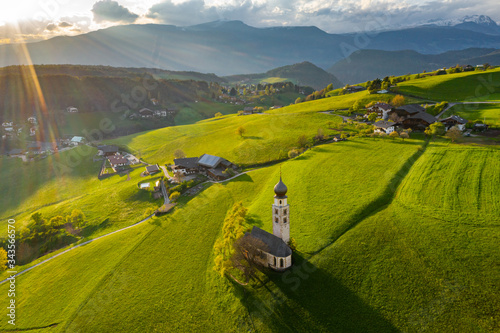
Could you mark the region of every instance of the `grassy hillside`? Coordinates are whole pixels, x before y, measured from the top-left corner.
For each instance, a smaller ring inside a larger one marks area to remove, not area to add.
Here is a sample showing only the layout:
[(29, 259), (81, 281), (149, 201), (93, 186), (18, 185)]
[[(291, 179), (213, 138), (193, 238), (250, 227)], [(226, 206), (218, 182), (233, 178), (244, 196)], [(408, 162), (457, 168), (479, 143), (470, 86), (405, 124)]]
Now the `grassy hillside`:
[(73, 209), (81, 209), (86, 216), (88, 227), (82, 236), (94, 236), (106, 233), (134, 223), (142, 219), (145, 212), (148, 208), (158, 208), (163, 201), (153, 200), (148, 192), (139, 190), (137, 184), (150, 179), (139, 176), (144, 168), (133, 169), (130, 173), (130, 181), (127, 176), (115, 176), (99, 181), (97, 177), (102, 162), (92, 162), (92, 158), (98, 150), (84, 146), (66, 151), (37, 162), (25, 164), (19, 159), (0, 159), (2, 181), (0, 185), (0, 191), (5, 194), (0, 203), (1, 233), (2, 237), (7, 231), (5, 227), (8, 218), (15, 218), (18, 228), (27, 223), (32, 213), (39, 212), (49, 218), (58, 215), (64, 216), (70, 214)]
[[(171, 127), (121, 138), (111, 141), (117, 144), (128, 146), (132, 151), (139, 151), (145, 160), (152, 163), (161, 163), (173, 162), (173, 154), (176, 149), (182, 149), (187, 156), (200, 156), (205, 153), (221, 156), (235, 163), (242, 165), (249, 165), (268, 162), (285, 158), (292, 147), (296, 147), (299, 135), (305, 134), (311, 138), (317, 133), (318, 128), (323, 128), (326, 134), (334, 133), (327, 129), (327, 121), (338, 122), (342, 120), (338, 117), (324, 114), (296, 113), (298, 114), (259, 114), (244, 116), (230, 116), (209, 119), (193, 125)], [(242, 138), (236, 132), (236, 131), (241, 125), (247, 130)]]
[(457, 115), (466, 119), (470, 121), (480, 120), (487, 124), (495, 126), (500, 126), (500, 104), (497, 105), (493, 104), (466, 104), (464, 105), (458, 105), (454, 106), (447, 111), (442, 117), (443, 118), (453, 115)]
[[(375, 332), (404, 331), (496, 331), (499, 327), (495, 264), (500, 258), (496, 246), (498, 242), (498, 186), (498, 149), (432, 143), (423, 154), (419, 150), (423, 142), (364, 139), (318, 147), (300, 157), (283, 164), (282, 170), (292, 210), (291, 233), (297, 240), (299, 252), (294, 256), (295, 268), (286, 274), (269, 273), (245, 289), (222, 279), (212, 269), (212, 247), (219, 233), (226, 212), (234, 202), (241, 200), (248, 207), (253, 223), (267, 230), (271, 229), (272, 188), (279, 176), (279, 168), (274, 166), (252, 172), (226, 184), (213, 185), (195, 198), (184, 198), (182, 204), (172, 215), (78, 249), (18, 278), (20, 315), (17, 328), (43, 327), (55, 323), (54, 331), (187, 331), (203, 330), (226, 331), (249, 330), (264, 331), (352, 331)], [(6, 292), (6, 285), (1, 285), (0, 292)], [(458, 198), (453, 194), (460, 188)]]
[[(395, 95), (391, 94), (371, 94), (367, 91), (362, 91), (356, 93), (338, 96), (334, 96), (322, 99), (306, 102), (304, 102), (268, 112), (273, 114), (278, 113), (314, 112), (323, 111), (347, 109), (359, 100), (362, 105), (367, 104), (372, 101), (383, 101), (387, 102), (393, 99)], [(423, 100), (415, 98), (406, 98), (407, 103), (422, 103)]]
[(471, 64), (472, 65), (488, 63), (495, 64), (499, 62), (498, 53), (495, 49), (479, 48), (471, 48), (463, 50), (450, 51), (439, 54), (422, 54), (412, 50), (393, 51), (374, 50), (366, 49), (355, 52), (345, 59), (340, 60), (327, 70), (334, 74), (341, 80), (346, 83), (352, 84), (393, 75), (397, 76), (409, 73), (421, 73), (425, 71), (430, 72), (445, 67), (449, 68), (458, 64), (463, 65)]
[(478, 71), (426, 77), (421, 79), (398, 83), (400, 92), (432, 100), (461, 101), (478, 99), (485, 100), (493, 100), (498, 99), (498, 94), (500, 90), (497, 83), (500, 79), (500, 69), (495, 69), (484, 72)]
[(314, 88), (320, 90), (332, 83), (334, 88), (343, 87), (343, 83), (336, 78), (333, 74), (327, 72), (311, 63), (306, 61), (301, 63), (276, 68), (261, 74), (235, 75), (225, 77), (228, 81), (234, 84), (247, 84), (270, 83), (284, 82), (288, 81), (301, 86), (309, 86)]

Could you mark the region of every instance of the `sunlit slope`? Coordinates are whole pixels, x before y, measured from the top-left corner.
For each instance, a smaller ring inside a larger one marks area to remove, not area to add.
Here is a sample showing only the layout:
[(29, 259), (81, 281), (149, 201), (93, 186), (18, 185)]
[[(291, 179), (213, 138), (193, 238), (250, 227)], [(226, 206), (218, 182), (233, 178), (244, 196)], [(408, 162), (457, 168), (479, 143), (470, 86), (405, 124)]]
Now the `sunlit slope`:
[(465, 104), (461, 105), (456, 105), (447, 110), (442, 117), (443, 119), (452, 115), (457, 115), (466, 119), (470, 121), (475, 121), (477, 120), (489, 125), (500, 126), (500, 104)]
[(64, 216), (70, 214), (73, 209), (81, 209), (86, 216), (88, 224), (106, 229), (115, 229), (139, 221), (148, 208), (156, 208), (161, 205), (161, 201), (154, 201), (146, 191), (140, 191), (137, 184), (148, 179), (140, 176), (143, 168), (133, 170), (130, 174), (130, 181), (126, 175), (116, 176), (102, 180), (97, 178), (102, 161), (93, 162), (93, 156), (97, 153), (97, 149), (86, 146), (82, 146), (50, 156), (40, 161), (24, 164), (19, 158), (0, 158), (2, 179), (0, 183), (0, 191), (2, 195), (0, 202), (0, 225), (5, 225), (7, 218), (15, 218), (18, 228), (26, 223), (31, 215), (38, 211), (48, 218), (58, 215)]
[[(235, 163), (242, 165), (252, 165), (287, 158), (289, 149), (297, 146), (298, 139), (303, 133), (310, 139), (317, 133), (318, 128), (323, 128), (326, 135), (332, 132), (326, 129), (329, 121), (333, 123), (342, 121), (340, 117), (323, 114), (292, 114), (280, 115), (259, 114), (244, 116), (230, 116), (210, 119), (191, 125), (171, 127), (124, 137), (111, 141), (114, 143), (127, 146), (132, 150), (141, 154), (144, 160), (153, 163), (172, 163), (174, 158), (173, 154), (176, 149), (182, 149), (187, 157), (200, 156), (204, 153), (221, 156)], [(246, 130), (242, 138), (237, 134), (237, 130), (241, 126)]]
[(402, 93), (413, 95), (428, 99), (440, 101), (445, 100), (450, 102), (454, 101), (475, 100), (499, 100), (500, 86), (500, 69), (484, 71), (477, 71), (426, 77), (424, 78), (398, 83), (398, 91)]
[[(53, 269), (61, 276), (52, 281), (47, 280), (47, 292), (58, 289), (69, 291), (68, 297), (57, 301), (60, 307), (69, 307), (66, 315), (45, 315), (43, 323), (61, 322), (59, 327), (72, 331), (107, 331), (118, 328), (125, 330), (202, 329), (208, 327), (214, 330), (233, 330), (242, 325), (249, 325), (245, 309), (232, 294), (228, 288), (212, 270), (212, 249), (226, 213), (233, 203), (240, 200), (249, 208), (253, 223), (271, 231), (271, 206), (273, 194), (272, 189), (279, 176), (279, 169), (275, 166), (252, 172), (226, 184), (213, 185), (168, 217), (117, 266), (113, 267), (112, 278), (105, 279), (97, 289), (89, 290), (84, 302), (73, 304), (71, 286), (82, 278), (75, 268), (87, 259), (81, 258), (72, 263), (64, 261), (64, 271)], [(301, 251), (314, 252), (329, 244), (348, 228), (358, 222), (360, 211), (380, 196), (396, 172), (417, 149), (420, 143), (414, 142), (402, 145), (377, 141), (365, 141), (361, 140), (315, 148), (300, 158), (285, 163), (282, 168), (283, 176), (288, 186), (293, 219), (292, 235), (297, 239)], [(20, 321), (18, 327), (28, 328), (39, 325), (29, 315), (30, 311), (43, 312), (48, 303), (43, 296), (45, 288), (41, 288), (36, 294), (22, 294), (20, 298), (27, 322)], [(35, 268), (18, 281), (20, 289), (28, 287), (43, 276), (48, 279), (48, 271)], [(368, 182), (357, 182), (358, 176), (367, 165), (372, 165), (374, 170)], [(116, 293), (115, 278), (126, 284)], [(92, 246), (99, 246), (114, 239), (102, 239)], [(61, 257), (53, 260), (50, 265), (60, 265)], [(115, 250), (106, 247), (106, 255), (112, 255)], [(103, 310), (95, 311), (96, 305), (104, 303)], [(99, 265), (108, 267), (107, 260), (103, 260)], [(396, 154), (383, 153), (391, 148)], [(89, 260), (95, 253), (89, 252)], [(86, 246), (76, 251), (85, 251)], [(123, 252), (118, 246), (115, 251)]]
[(477, 147), (473, 146), (453, 145), (448, 146), (436, 143), (429, 147), (426, 153), (417, 163), (412, 171), (402, 184), (398, 198), (400, 202), (406, 205), (411, 210), (430, 216), (439, 216), (442, 220), (466, 223), (473, 221), (483, 220), (485, 224), (498, 224), (500, 219), (500, 150), (495, 146)]
[[(447, 146), (432, 143), (423, 151), (421, 142), (411, 140), (405, 143), (361, 139), (317, 147), (302, 156), (282, 164), (282, 175), (287, 186), (291, 213), (291, 236), (296, 239), (299, 251), (294, 257), (296, 267), (286, 274), (270, 273), (243, 292), (242, 287), (221, 278), (212, 270), (213, 261), (212, 250), (227, 211), (233, 203), (241, 200), (248, 207), (252, 223), (271, 232), (272, 189), (279, 176), (279, 166), (274, 166), (254, 171), (225, 184), (214, 184), (194, 198), (185, 198), (174, 213), (151, 224), (141, 225), (123, 234), (134, 248), (125, 249), (118, 239), (104, 239), (76, 251), (74, 260), (57, 258), (45, 267), (35, 268), (18, 279), (18, 290), (34, 290), (36, 284), (46, 283), (35, 292), (19, 294), (19, 328), (24, 329), (58, 323), (54, 331), (244, 331), (361, 331), (365, 332), (414, 331), (494, 331), (498, 329), (498, 264), (500, 260), (498, 223), (484, 207), (491, 207), (491, 213), (496, 215), (500, 182), (489, 182), (494, 172), (499, 173), (498, 150), (473, 147)], [(459, 202), (453, 202), (450, 190), (458, 185), (470, 191), (459, 191)], [(114, 259), (94, 261), (97, 251)], [(456, 219), (452, 210), (460, 210), (468, 219)], [(484, 168), (474, 167), (474, 160), (484, 160)], [(88, 287), (82, 286), (84, 280), (100, 281)], [(83, 265), (96, 265), (96, 270), (80, 270)], [(53, 293), (63, 289), (68, 298)], [(451, 202), (445, 210), (440, 209), (444, 202)], [(462, 167), (470, 171), (468, 176), (463, 176)], [(482, 184), (480, 188), (473, 188), (478, 180)], [(6, 292), (6, 285), (1, 285), (0, 292)], [(479, 195), (480, 206), (473, 204)], [(463, 150), (467, 158), (458, 158)]]

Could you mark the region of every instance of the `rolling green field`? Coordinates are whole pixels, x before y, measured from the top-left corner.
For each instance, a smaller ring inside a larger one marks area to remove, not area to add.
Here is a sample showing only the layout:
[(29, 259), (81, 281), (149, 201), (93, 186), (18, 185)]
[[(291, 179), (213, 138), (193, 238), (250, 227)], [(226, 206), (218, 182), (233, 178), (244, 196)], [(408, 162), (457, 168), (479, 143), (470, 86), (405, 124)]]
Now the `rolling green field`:
[[(270, 231), (273, 188), (279, 177), (278, 165), (251, 172), (225, 184), (215, 184), (194, 198), (185, 198), (173, 214), (77, 249), (17, 278), (19, 307), (18, 330), (58, 324), (47, 331), (230, 331), (361, 331), (365, 332), (414, 331), (494, 331), (499, 328), (498, 271), (499, 209), (498, 194), (500, 149), (432, 143), (423, 151), (423, 141), (413, 140), (405, 141), (360, 139), (317, 147), (297, 158), (282, 164), (283, 178), (289, 189), (288, 195), (291, 208), (291, 235), (297, 240), (298, 252), (294, 256), (295, 268), (284, 274), (268, 273), (243, 291), (242, 287), (219, 277), (212, 269), (213, 262), (212, 249), (227, 211), (233, 203), (242, 200), (249, 210), (252, 223)], [(1, 285), (0, 292), (6, 292), (6, 285)]]
[[(182, 149), (188, 157), (199, 156), (205, 153), (223, 157), (234, 163), (242, 165), (249, 165), (268, 162), (286, 158), (289, 150), (297, 145), (298, 137), (303, 134), (311, 138), (317, 133), (318, 128), (323, 128), (326, 135), (333, 132), (327, 129), (328, 121), (340, 122), (342, 118), (330, 115), (317, 113), (313, 114), (303, 113), (299, 114), (259, 114), (244, 116), (229, 115), (225, 117), (208, 119), (193, 125), (171, 127), (124, 137), (111, 141), (116, 144), (128, 146), (132, 151), (140, 151), (142, 158), (151, 163), (173, 163), (173, 154), (176, 149)], [(242, 138), (236, 132), (236, 131), (241, 125), (247, 130)]]
[(145, 168), (134, 169), (130, 174), (130, 180), (124, 175), (116, 175), (107, 179), (99, 180), (97, 176), (102, 162), (93, 162), (92, 158), (98, 150), (85, 146), (81, 146), (47, 158), (37, 162), (24, 164), (19, 158), (4, 158), (0, 160), (2, 181), (0, 185), (0, 190), (3, 195), (0, 205), (0, 225), (1, 235), (5, 235), (6, 230), (5, 226), (8, 218), (14, 218), (18, 227), (26, 224), (33, 213), (38, 212), (49, 218), (58, 215), (66, 216), (74, 209), (81, 209), (86, 216), (88, 225), (96, 227), (97, 231), (93, 236), (103, 234), (134, 223), (142, 219), (145, 211), (149, 208), (158, 208), (163, 200), (153, 200), (147, 191), (138, 190), (137, 183), (156, 178), (139, 176)]
[(482, 121), (486, 124), (496, 126), (500, 126), (500, 104), (466, 104), (462, 105), (456, 105), (447, 110), (441, 118), (445, 118), (453, 115), (457, 115), (466, 119), (470, 121), (474, 121), (478, 120)]
[[(500, 148), (494, 145), (452, 144), (441, 139), (428, 142), (414, 132), (408, 140), (357, 138), (313, 147), (298, 157), (286, 160), (288, 151), (297, 145), (298, 137), (303, 134), (311, 139), (321, 127), (326, 135), (338, 133), (335, 128), (342, 118), (317, 111), (349, 108), (358, 98), (364, 102), (386, 100), (395, 95), (370, 95), (363, 92), (302, 103), (256, 115), (242, 116), (231, 115), (233, 106), (214, 109), (203, 103), (184, 104), (177, 118), (183, 125), (134, 134), (109, 141), (129, 148), (147, 162), (163, 164), (173, 162), (173, 152), (180, 147), (187, 156), (218, 155), (243, 166), (285, 160), (281, 163), (253, 170), (229, 182), (207, 185), (197, 196), (181, 196), (174, 211), (72, 250), (16, 278), (17, 330), (36, 332), (163, 332), (167, 331), (260, 332), (500, 332), (500, 266)], [(23, 164), (20, 159), (0, 158), (1, 228), (5, 230), (6, 219), (15, 217), (17, 225), (25, 224), (32, 213), (39, 211), (48, 217), (68, 214), (75, 208), (82, 209), (92, 227), (86, 237), (103, 235), (141, 220), (146, 210), (159, 207), (163, 201), (152, 199), (147, 191), (139, 191), (137, 183), (155, 180), (159, 177), (141, 177), (142, 167), (134, 170), (127, 176), (116, 176), (100, 181), (97, 177), (101, 162), (91, 162), (96, 149), (82, 146), (34, 163)], [(249, 210), (248, 223), (272, 231), (273, 188), (281, 174), (288, 188), (291, 234), (297, 244), (293, 267), (285, 273), (261, 272), (246, 288), (213, 271), (215, 241), (221, 235), (224, 218), (235, 202), (241, 201)], [(438, 100), (452, 100), (475, 89), (471, 84), (491, 75), (496, 80), (500, 70), (439, 76), (403, 82), (400, 86), (411, 94)], [(473, 111), (452, 108), (451, 112), (472, 120), (486, 117), (489, 122), (498, 119), (498, 110), (492, 105), (482, 105)], [(12, 327), (4, 319), (0, 324), (0, 331), (11, 331)], [(198, 120), (214, 112), (223, 112), (223, 117)], [(16, 269), (21, 271), (61, 250)], [(240, 125), (247, 129), (242, 138), (235, 132)], [(7, 295), (8, 284), (1, 284), (0, 293)], [(0, 304), (6, 309), (8, 300), (4, 297)], [(408, 99), (408, 103), (421, 103), (419, 99)], [(8, 276), (3, 271), (0, 281)]]
[[(395, 95), (391, 94), (371, 94), (367, 91), (362, 91), (360, 92), (339, 96), (335, 96), (288, 106), (277, 110), (267, 111), (270, 113), (284, 113), (307, 112), (314, 112), (334, 110), (347, 109), (359, 100), (362, 105), (365, 105), (372, 101), (381, 101), (388, 102), (393, 99)], [(423, 103), (424, 100), (406, 97), (407, 104), (416, 103)]]
[(398, 83), (398, 90), (399, 92), (437, 101), (446, 101), (450, 102), (455, 101), (480, 100), (486, 101), (489, 100), (497, 100), (500, 89), (498, 83), (500, 80), (500, 69), (495, 69), (484, 72), (478, 71), (427, 77), (419, 79)]

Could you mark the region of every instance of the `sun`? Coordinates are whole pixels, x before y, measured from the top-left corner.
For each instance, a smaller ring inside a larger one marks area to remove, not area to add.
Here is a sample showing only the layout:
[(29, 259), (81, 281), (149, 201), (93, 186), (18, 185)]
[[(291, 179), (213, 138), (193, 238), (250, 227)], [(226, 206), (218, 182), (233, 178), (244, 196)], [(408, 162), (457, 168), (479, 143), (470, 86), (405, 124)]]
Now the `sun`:
[(41, 11), (43, 10), (37, 0), (25, 0), (23, 1), (12, 1), (7, 4), (0, 6), (0, 26), (4, 25), (8, 23), (15, 23), (20, 21), (24, 19), (35, 18), (36, 10)]

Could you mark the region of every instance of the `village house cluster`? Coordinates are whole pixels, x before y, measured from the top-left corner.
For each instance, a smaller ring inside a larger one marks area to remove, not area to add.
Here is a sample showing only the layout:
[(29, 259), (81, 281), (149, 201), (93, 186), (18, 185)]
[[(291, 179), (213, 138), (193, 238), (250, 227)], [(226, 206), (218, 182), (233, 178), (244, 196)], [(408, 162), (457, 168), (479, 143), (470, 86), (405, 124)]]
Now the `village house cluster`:
[(455, 126), (460, 130), (464, 132), (468, 120), (458, 116), (454, 115), (444, 119), (439, 120), (434, 116), (426, 112), (425, 108), (417, 104), (411, 104), (395, 107), (389, 104), (379, 102), (367, 108), (365, 116), (366, 117), (373, 113), (377, 113), (377, 118), (382, 119), (374, 123), (374, 133), (384, 133), (388, 134), (401, 129), (407, 129), (423, 131), (432, 124), (438, 121), (444, 124), (446, 131)]

